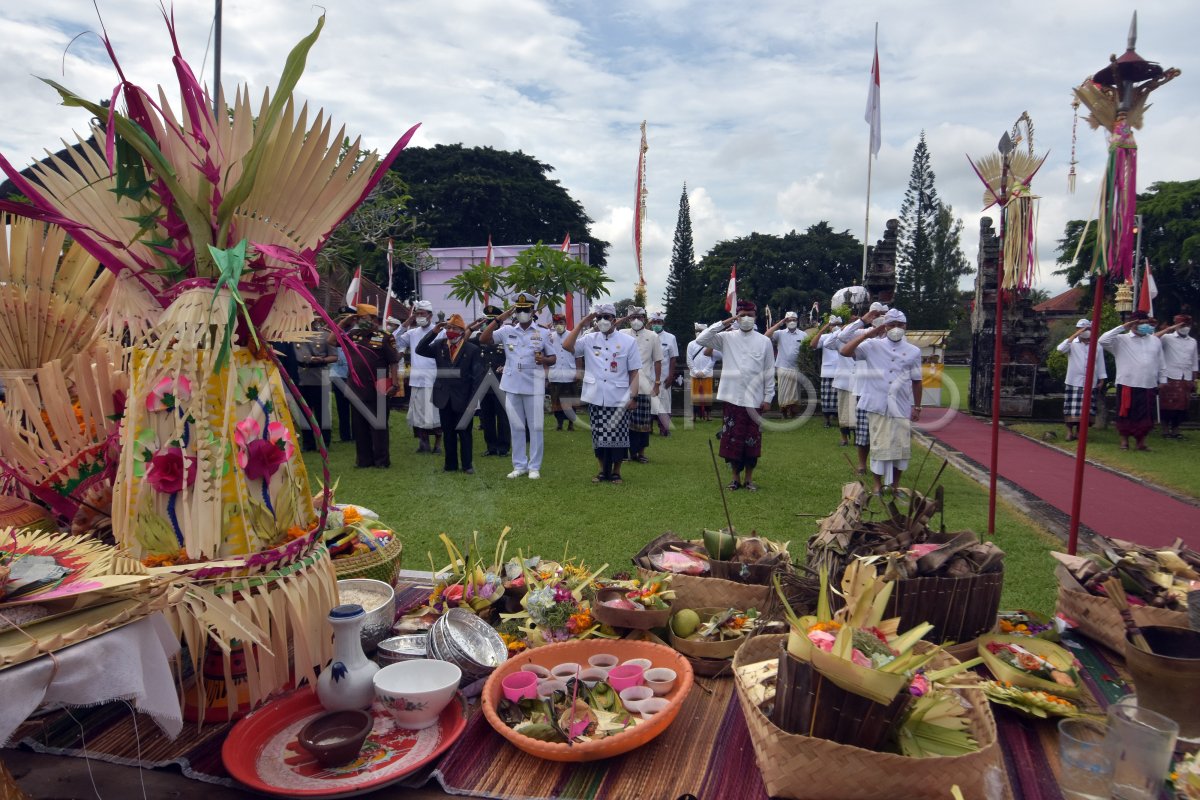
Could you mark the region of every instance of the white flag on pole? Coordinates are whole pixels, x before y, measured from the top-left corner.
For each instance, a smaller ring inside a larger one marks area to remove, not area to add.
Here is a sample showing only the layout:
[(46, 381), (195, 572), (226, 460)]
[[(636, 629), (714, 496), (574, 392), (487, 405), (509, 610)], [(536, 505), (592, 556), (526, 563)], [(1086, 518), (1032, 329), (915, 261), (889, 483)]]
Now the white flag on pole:
[(347, 290), (345, 297), (346, 305), (353, 308), (359, 304), (359, 300), (361, 285), (361, 266), (359, 266)]
[(868, 99), (864, 119), (870, 124), (871, 132), (870, 150), (871, 154), (877, 157), (881, 143), (880, 73), (877, 39), (877, 27), (876, 29), (876, 40), (869, 87)]

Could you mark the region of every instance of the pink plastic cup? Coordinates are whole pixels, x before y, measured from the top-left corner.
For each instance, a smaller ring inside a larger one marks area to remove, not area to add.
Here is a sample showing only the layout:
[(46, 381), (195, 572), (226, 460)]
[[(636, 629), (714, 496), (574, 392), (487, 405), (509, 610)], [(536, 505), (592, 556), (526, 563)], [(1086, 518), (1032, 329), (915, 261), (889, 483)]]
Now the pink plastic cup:
[(502, 690), (506, 699), (515, 703), (523, 699), (532, 699), (537, 697), (538, 676), (532, 672), (518, 671), (502, 679)]
[(644, 671), (641, 666), (629, 664), (622, 664), (609, 671), (608, 678), (609, 685), (618, 693), (625, 689), (642, 684)]

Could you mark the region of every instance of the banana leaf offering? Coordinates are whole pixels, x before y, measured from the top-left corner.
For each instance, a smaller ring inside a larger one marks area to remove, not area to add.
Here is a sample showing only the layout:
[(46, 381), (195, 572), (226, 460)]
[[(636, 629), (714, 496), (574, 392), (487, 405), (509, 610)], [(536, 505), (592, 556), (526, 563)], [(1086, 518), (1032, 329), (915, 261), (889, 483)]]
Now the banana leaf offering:
[(1131, 605), (1146, 605), (1173, 611), (1188, 612), (1188, 591), (1200, 585), (1200, 554), (1184, 545), (1180, 540), (1169, 546), (1152, 548), (1125, 541), (1097, 536), (1092, 543), (1097, 552), (1076, 556), (1056, 552), (1052, 554), (1090, 594), (1105, 596), (1104, 584), (1109, 577), (1119, 577)]
[(1000, 681), (986, 681), (981, 684), (981, 688), (991, 702), (1012, 708), (1028, 716), (1040, 718), (1089, 716), (1074, 703), (1053, 693), (1011, 685)]
[(1060, 646), (1052, 642), (1030, 637), (1006, 635), (988, 635), (979, 638), (978, 654), (996, 679), (1019, 687), (1038, 690), (1066, 698), (1078, 698), (1082, 695), (1080, 680), (1073, 656)]
[(608, 683), (601, 681), (590, 687), (583, 681), (568, 679), (566, 689), (553, 692), (550, 697), (525, 699), (515, 702), (503, 698), (497, 707), (500, 718), (516, 732), (539, 741), (562, 743), (592, 741), (623, 732), (638, 724), (639, 720), (625, 708), (618, 694)]

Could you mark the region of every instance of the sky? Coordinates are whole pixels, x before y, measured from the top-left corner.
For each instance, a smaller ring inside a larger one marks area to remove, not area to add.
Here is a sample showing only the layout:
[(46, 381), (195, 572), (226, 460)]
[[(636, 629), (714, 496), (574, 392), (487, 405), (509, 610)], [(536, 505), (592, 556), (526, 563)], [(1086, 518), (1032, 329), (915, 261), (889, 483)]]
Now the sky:
[[(782, 235), (823, 221), (864, 238), (869, 128), (864, 120), (875, 22), (879, 24), (883, 145), (872, 166), (869, 240), (880, 238), (886, 219), (898, 216), (918, 137), (924, 130), (940, 197), (964, 223), (963, 250), (975, 263), (983, 188), (964, 157), (987, 155), (1024, 110), (1034, 119), (1036, 152), (1051, 152), (1032, 186), (1041, 199), (1038, 238), (1040, 286), (1055, 294), (1066, 286), (1053, 272), (1056, 245), (1068, 220), (1092, 216), (1106, 157), (1105, 136), (1078, 120), (1076, 193), (1066, 189), (1072, 146), (1071, 89), (1125, 49), (1133, 3), (1116, 0), (968, 3), (951, 0), (834, 3), (782, 0), (741, 3), (667, 0), (329, 0), (325, 27), (296, 93), (384, 151), (413, 123), (422, 123), (413, 145), (462, 144), (522, 151), (555, 168), (553, 174), (594, 220), (592, 234), (613, 244), (607, 261), (614, 297), (630, 297), (636, 280), (632, 228), (640, 122), (647, 121), (647, 214), (642, 255), (650, 305), (661, 307), (681, 192), (687, 186), (697, 259), (718, 242), (756, 232)], [(97, 34), (101, 24), (92, 0), (0, 3), (0, 152), (21, 168), (87, 125), (87, 113), (58, 106), (54, 92), (34, 76), (50, 77), (85, 95), (108, 98), (117, 79)], [(1200, 14), (1196, 0), (1159, 0), (1140, 9), (1137, 50), (1145, 59), (1180, 68), (1184, 75), (1155, 92), (1139, 140), (1138, 184), (1200, 178), (1200, 49), (1193, 44)], [(276, 84), (289, 49), (314, 27), (322, 7), (297, 0), (223, 0), (222, 83), (249, 85), (254, 93)], [(175, 100), (169, 41), (157, 0), (95, 0), (126, 76), (139, 85), (165, 84)], [(206, 83), (212, 83), (212, 0), (176, 0), (173, 7), (183, 54)]]

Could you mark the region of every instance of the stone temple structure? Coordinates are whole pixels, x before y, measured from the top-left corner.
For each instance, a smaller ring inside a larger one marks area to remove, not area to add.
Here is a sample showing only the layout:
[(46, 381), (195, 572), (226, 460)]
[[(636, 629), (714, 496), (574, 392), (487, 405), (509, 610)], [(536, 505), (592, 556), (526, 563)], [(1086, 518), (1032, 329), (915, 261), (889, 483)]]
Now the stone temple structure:
[(869, 292), (871, 300), (889, 304), (893, 301), (896, 288), (896, 276), (897, 240), (899, 223), (897, 219), (889, 219), (886, 224), (884, 235), (870, 251), (865, 281), (865, 287)]

